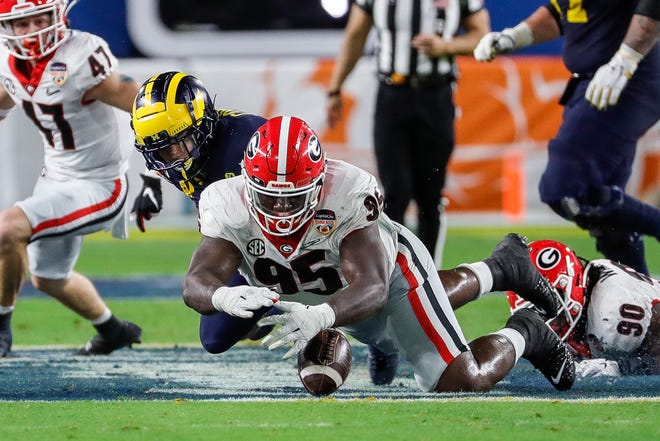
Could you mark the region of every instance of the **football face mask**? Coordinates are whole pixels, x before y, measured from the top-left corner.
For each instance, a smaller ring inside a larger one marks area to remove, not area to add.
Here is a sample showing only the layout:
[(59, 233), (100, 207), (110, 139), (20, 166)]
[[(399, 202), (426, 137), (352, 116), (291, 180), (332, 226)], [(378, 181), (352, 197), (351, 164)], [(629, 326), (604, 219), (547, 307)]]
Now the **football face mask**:
[(191, 179), (201, 171), (208, 157), (207, 144), (212, 139), (214, 128), (218, 120), (218, 116), (208, 92), (197, 78), (182, 72), (165, 72), (149, 78), (140, 88), (135, 99), (131, 115), (131, 125), (135, 134), (135, 148), (143, 155), (147, 168), (160, 172), (171, 181), (178, 178), (170, 170), (180, 173), (184, 179)]
[(45, 57), (57, 49), (69, 35), (66, 15), (68, 11), (77, 1), (69, 2), (65, 0), (5, 0), (0, 3), (0, 38), (12, 55), (19, 59), (36, 60)]
[(318, 137), (306, 123), (298, 118), (280, 116), (269, 120), (254, 133), (245, 151), (242, 174), (245, 181), (247, 202), (251, 215), (265, 232), (274, 236), (287, 236), (297, 231), (311, 219), (317, 206), (325, 172), (325, 155), (321, 147)]

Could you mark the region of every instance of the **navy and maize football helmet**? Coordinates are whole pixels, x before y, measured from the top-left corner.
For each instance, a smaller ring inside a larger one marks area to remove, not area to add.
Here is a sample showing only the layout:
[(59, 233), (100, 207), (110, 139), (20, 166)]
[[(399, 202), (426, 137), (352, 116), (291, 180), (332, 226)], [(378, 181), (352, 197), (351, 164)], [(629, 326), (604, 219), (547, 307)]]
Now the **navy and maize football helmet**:
[(170, 180), (178, 179), (170, 175), (170, 171), (176, 171), (186, 180), (191, 179), (199, 173), (208, 159), (207, 144), (213, 136), (214, 129), (219, 117), (213, 102), (203, 84), (194, 76), (181, 72), (171, 71), (152, 76), (141, 86), (134, 101), (131, 116), (131, 125), (135, 134), (135, 147), (144, 156), (147, 168), (157, 171)]

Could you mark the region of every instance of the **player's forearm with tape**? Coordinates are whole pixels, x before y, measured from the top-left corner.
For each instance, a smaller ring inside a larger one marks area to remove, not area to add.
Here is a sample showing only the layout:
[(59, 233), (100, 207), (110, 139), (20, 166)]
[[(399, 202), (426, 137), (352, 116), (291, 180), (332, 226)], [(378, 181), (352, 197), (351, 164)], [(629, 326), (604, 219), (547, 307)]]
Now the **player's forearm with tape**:
[(545, 7), (541, 7), (526, 19), (515, 26), (510, 28), (506, 28), (499, 32), (491, 32), (485, 35), (479, 42), (474, 51), (474, 56), (477, 61), (491, 61), (496, 55), (510, 52), (535, 44), (551, 40), (562, 34), (554, 16)]
[[(657, 42), (660, 35), (660, 17), (655, 17), (647, 15), (642, 15), (637, 12), (633, 17), (623, 43), (644, 56)], [(655, 3), (660, 5), (660, 0), (656, 0)], [(653, 11), (650, 10), (647, 12), (652, 15)], [(655, 11), (658, 16), (660, 12)], [(660, 7), (655, 8), (660, 10)]]

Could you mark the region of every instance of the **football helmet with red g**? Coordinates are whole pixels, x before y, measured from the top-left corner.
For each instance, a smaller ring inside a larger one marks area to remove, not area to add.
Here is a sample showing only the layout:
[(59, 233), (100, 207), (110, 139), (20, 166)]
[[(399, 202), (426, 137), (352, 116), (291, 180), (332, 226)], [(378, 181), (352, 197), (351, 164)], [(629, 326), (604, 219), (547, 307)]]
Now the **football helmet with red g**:
[(143, 155), (147, 168), (157, 171), (173, 182), (181, 178), (169, 171), (174, 170), (186, 179), (190, 180), (200, 172), (208, 159), (208, 143), (212, 138), (219, 118), (212, 99), (200, 80), (190, 74), (174, 71), (170, 71), (154, 75), (142, 84), (135, 98), (131, 115), (131, 123), (135, 136), (135, 148)]
[[(77, 1), (59, 0), (1, 0), (0, 5), (0, 39), (6, 46), (11, 54), (20, 59), (29, 59), (34, 60), (42, 58), (56, 50), (65, 40), (69, 36), (68, 23), (66, 15)], [(44, 14), (44, 20), (43, 27), (40, 21), (36, 17)]]
[(254, 133), (245, 150), (242, 173), (245, 181), (248, 206), (252, 216), (266, 233), (275, 236), (287, 236), (297, 231), (313, 217), (318, 202), (326, 168), (325, 154), (316, 133), (301, 119), (289, 116), (278, 116), (267, 121)]
[[(548, 319), (547, 322), (563, 342), (567, 339), (578, 323), (582, 315), (585, 303), (586, 277), (584, 270), (584, 264), (578, 256), (567, 246), (557, 241), (551, 240), (540, 240), (529, 243), (530, 257), (538, 272), (547, 279), (557, 291), (560, 303), (560, 309), (557, 315)], [(532, 307), (531, 303), (525, 300), (513, 291), (506, 291), (510, 307), (512, 313), (524, 307)]]

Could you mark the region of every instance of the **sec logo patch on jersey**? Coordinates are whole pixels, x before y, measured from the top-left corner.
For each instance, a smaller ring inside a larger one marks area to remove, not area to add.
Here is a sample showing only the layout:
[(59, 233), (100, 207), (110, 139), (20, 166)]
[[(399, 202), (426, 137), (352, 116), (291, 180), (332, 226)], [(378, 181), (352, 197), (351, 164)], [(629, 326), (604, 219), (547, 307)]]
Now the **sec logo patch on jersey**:
[(265, 245), (263, 240), (259, 239), (253, 239), (248, 243), (246, 248), (249, 254), (253, 256), (260, 256), (264, 254), (265, 252)]

